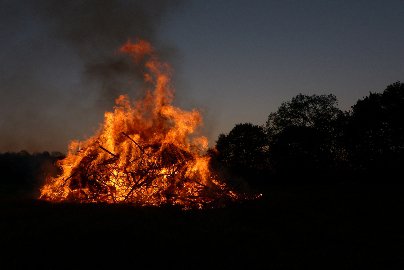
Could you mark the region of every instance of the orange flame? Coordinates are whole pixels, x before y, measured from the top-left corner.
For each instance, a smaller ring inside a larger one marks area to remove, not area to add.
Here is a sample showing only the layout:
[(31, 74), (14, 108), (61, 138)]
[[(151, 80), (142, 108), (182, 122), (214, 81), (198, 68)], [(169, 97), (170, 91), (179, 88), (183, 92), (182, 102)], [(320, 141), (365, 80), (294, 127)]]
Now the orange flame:
[(135, 43), (129, 41), (120, 48), (120, 52), (128, 54), (137, 65), (142, 65), (144, 69), (144, 81), (150, 86), (143, 99), (132, 103), (126, 95), (118, 96), (113, 112), (105, 112), (104, 122), (99, 131), (92, 137), (82, 142), (74, 141), (69, 144), (67, 157), (59, 162), (63, 174), (55, 178), (49, 178), (41, 189), (40, 199), (54, 201), (104, 202), (108, 203), (127, 202), (139, 205), (155, 205), (168, 204), (179, 205), (185, 208), (200, 207), (224, 199), (236, 200), (239, 196), (221, 183), (209, 169), (209, 157), (202, 154), (207, 150), (208, 142), (206, 137), (195, 135), (195, 131), (202, 123), (202, 118), (198, 110), (186, 111), (172, 105), (174, 90), (171, 86), (171, 69), (169, 65), (159, 60), (151, 44), (144, 40), (140, 40)]

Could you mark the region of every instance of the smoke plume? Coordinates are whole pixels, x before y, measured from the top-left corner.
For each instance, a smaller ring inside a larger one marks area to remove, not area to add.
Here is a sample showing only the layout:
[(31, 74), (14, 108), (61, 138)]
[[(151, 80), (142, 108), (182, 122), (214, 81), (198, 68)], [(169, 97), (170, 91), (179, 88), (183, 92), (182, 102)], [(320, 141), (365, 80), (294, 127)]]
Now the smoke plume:
[(159, 43), (156, 37), (156, 31), (164, 15), (171, 8), (178, 6), (179, 0), (170, 1), (164, 0), (142, 1), (119, 0), (115, 1), (105, 0), (89, 0), (85, 1), (75, 0), (68, 1), (61, 6), (60, 1), (42, 0), (40, 6), (39, 14), (44, 16), (56, 37), (64, 40), (73, 47), (83, 61), (85, 73), (88, 79), (101, 83), (101, 89), (106, 100), (110, 100), (117, 96), (118, 89), (126, 89), (129, 76), (140, 74), (127, 58), (117, 53), (112, 53), (129, 38), (138, 37), (148, 40), (155, 44)]
[(127, 58), (117, 52), (117, 48), (128, 40), (137, 37), (151, 41), (163, 56), (168, 57), (170, 46), (161, 42), (158, 38), (158, 30), (166, 14), (180, 6), (180, 0), (155, 0), (151, 1), (119, 0), (110, 1), (102, 0), (75, 0), (63, 1), (45, 0), (31, 1), (27, 0), (17, 1), (0, 0), (0, 37), (2, 41), (0, 56), (2, 63), (0, 70), (0, 112), (2, 116), (0, 120), (0, 151), (17, 151), (23, 149), (34, 151), (47, 149), (64, 151), (68, 140), (91, 133), (102, 116), (102, 111), (111, 108), (113, 101), (119, 94), (133, 90), (139, 83), (133, 80), (133, 74), (141, 74)]

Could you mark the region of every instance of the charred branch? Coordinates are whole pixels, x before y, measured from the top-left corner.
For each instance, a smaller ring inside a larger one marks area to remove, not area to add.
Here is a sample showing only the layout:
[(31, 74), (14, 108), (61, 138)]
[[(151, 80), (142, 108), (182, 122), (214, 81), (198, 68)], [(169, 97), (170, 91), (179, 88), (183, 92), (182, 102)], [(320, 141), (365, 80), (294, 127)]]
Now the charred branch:
[(139, 148), (142, 153), (144, 153), (144, 151), (143, 147), (134, 140), (127, 134), (125, 132), (121, 132), (122, 135), (126, 137), (131, 141)]
[(111, 155), (116, 158), (118, 158), (118, 155), (115, 154), (111, 152), (102, 146), (100, 144), (99, 147), (100, 148)]

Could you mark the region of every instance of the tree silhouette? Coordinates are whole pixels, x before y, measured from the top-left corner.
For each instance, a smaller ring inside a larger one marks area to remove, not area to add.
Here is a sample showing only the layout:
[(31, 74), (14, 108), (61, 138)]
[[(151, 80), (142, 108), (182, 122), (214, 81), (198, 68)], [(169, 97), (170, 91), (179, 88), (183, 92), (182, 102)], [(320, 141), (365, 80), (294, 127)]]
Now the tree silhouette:
[(217, 152), (216, 159), (220, 164), (230, 170), (231, 173), (241, 176), (246, 176), (255, 177), (268, 167), (267, 148), (268, 150), (266, 136), (263, 127), (247, 123), (242, 124), (238, 124), (230, 131), (228, 135), (222, 134), (219, 137), (216, 144), (216, 148)]
[(358, 101), (352, 108), (349, 123), (345, 131), (345, 135), (347, 143), (347, 147), (350, 151), (352, 163), (359, 171), (378, 172), (385, 174), (389, 172), (393, 172), (401, 171), (404, 160), (404, 83), (397, 82), (388, 86), (383, 93), (371, 93), (366, 97)]
[(337, 107), (338, 103), (335, 95), (313, 95), (309, 96), (300, 94), (286, 102), (282, 103), (277, 111), (270, 114), (266, 123), (266, 132), (268, 136), (271, 167), (278, 174), (291, 175), (303, 175), (307, 174), (316, 175), (323, 175), (335, 170), (339, 165), (339, 161), (344, 155), (344, 150), (341, 146), (339, 138), (342, 134), (342, 127), (341, 123), (344, 119), (344, 113)]
[(35, 153), (31, 154), (26, 151), (21, 151), (18, 153), (0, 153), (0, 170), (2, 173), (2, 177), (0, 183), (0, 194), (3, 196), (12, 196), (18, 193), (28, 193), (29, 196), (35, 195), (35, 193), (48, 175), (55, 175), (60, 173), (58, 168), (55, 162), (65, 156), (58, 152), (53, 152), (50, 154), (49, 152)]
[(291, 127), (302, 127), (315, 128), (327, 132), (333, 132), (334, 123), (343, 113), (338, 107), (337, 98), (333, 95), (311, 95), (311, 96), (300, 94), (287, 102), (283, 102), (276, 112), (270, 114), (266, 123), (266, 130), (269, 136), (274, 136)]

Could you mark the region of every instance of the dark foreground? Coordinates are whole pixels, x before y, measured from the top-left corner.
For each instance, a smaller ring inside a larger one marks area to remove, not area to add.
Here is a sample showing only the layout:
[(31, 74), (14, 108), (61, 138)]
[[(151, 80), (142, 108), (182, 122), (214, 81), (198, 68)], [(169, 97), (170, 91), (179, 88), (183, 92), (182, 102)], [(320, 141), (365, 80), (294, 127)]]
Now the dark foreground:
[(53, 204), (32, 200), (3, 200), (1, 204), (0, 238), (3, 251), (0, 269), (23, 268), (35, 269), (82, 268), (139, 269), (160, 267), (184, 269), (208, 267), (212, 269), (249, 269), (253, 268), (268, 269), (299, 269), (317, 267), (325, 269), (355, 269), (367, 267), (383, 269), (404, 269), (404, 228), (402, 220), (404, 206), (403, 185), (331, 185), (327, 186), (275, 186), (268, 189), (262, 200), (234, 205), (225, 208), (199, 211), (183, 211), (173, 208), (135, 208), (123, 205), (85, 205)]

